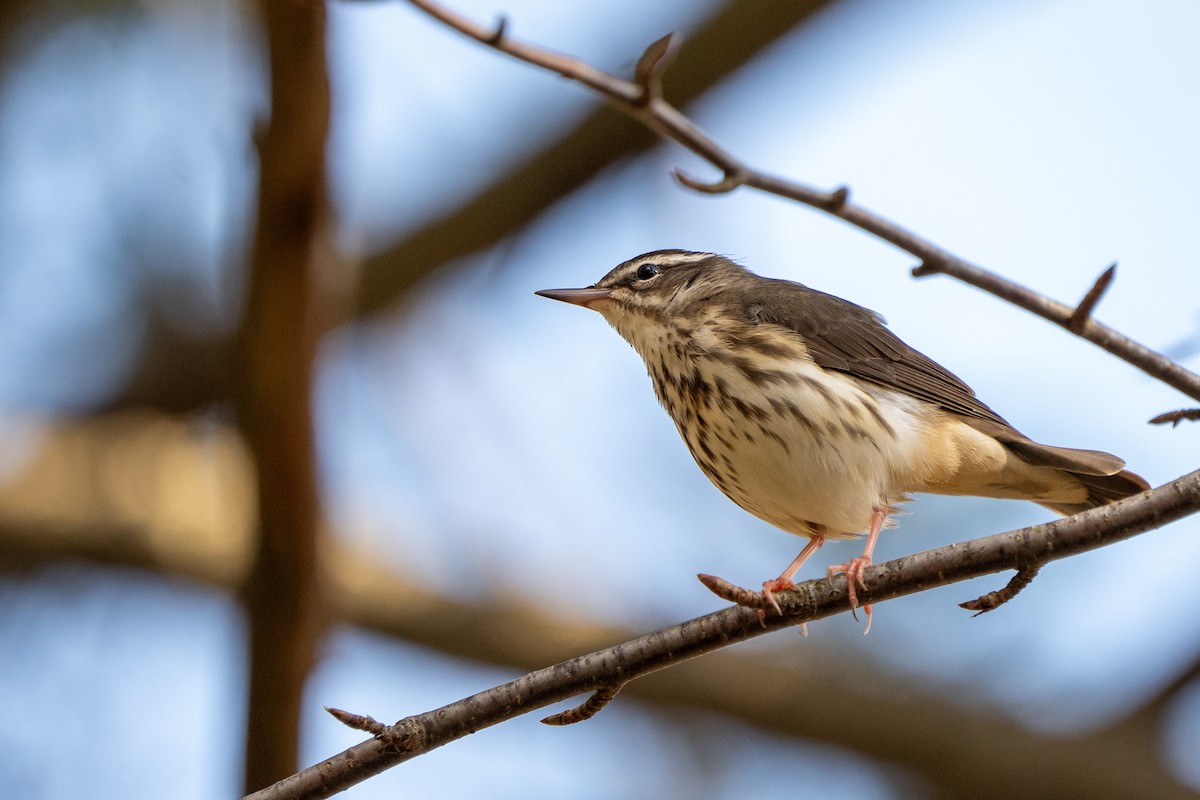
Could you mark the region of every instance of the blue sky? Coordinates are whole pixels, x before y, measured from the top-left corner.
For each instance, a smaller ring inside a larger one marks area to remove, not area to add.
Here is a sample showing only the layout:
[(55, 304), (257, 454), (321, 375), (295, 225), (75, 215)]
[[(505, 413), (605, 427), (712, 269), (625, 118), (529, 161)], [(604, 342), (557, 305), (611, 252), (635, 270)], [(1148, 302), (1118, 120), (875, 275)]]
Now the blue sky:
[[(649, 629), (717, 607), (693, 576), (704, 570), (747, 585), (777, 574), (802, 544), (739, 511), (703, 479), (655, 402), (639, 359), (598, 316), (532, 296), (535, 289), (591, 283), (616, 263), (648, 249), (684, 247), (732, 254), (759, 273), (797, 280), (880, 311), (902, 337), (963, 377), (982, 398), (1029, 435), (1050, 443), (1112, 450), (1157, 485), (1195, 467), (1195, 430), (1146, 427), (1148, 417), (1187, 404), (1176, 394), (1086, 343), (948, 278), (911, 279), (912, 258), (816, 212), (744, 190), (717, 199), (683, 191), (668, 178), (672, 166), (711, 175), (692, 155), (666, 145), (615, 166), (497, 249), (469, 259), (479, 270), (432, 282), (405, 308), (334, 332), (322, 345), (316, 396), (325, 509), (337, 530), (376, 547), (397, 570), (441, 589), (533, 598), (563, 612)], [(772, 48), (688, 111), (718, 142), (753, 165), (819, 186), (851, 185), (855, 200), (972, 260), (1063, 301), (1077, 301), (1104, 267), (1119, 260), (1118, 279), (1096, 316), (1152, 348), (1178, 353), (1196, 370), (1198, 186), (1200, 7), (1172, 2), (894, 3), (848, 0)], [(118, 386), (144, 337), (125, 248), (154, 245), (161, 224), (181, 257), (159, 269), (198, 290), (169, 310), (183, 325), (221, 327), (237, 317), (237, 272), (254, 178), (248, 127), (261, 96), (248, 26), (230, 6), (165, 2), (124, 20), (63, 23), (32, 39), (0, 92), (0, 236), (10, 257), (0, 271), (0, 393), (14, 431), (45, 411), (88, 407)], [(4, 582), (3, 649), (0, 685), (17, 685), (5, 742), (19, 756), (0, 772), (0, 782), (23, 796), (228, 796), (240, 780), (241, 624), (229, 601), (155, 580), (69, 571)], [(813, 640), (954, 690), (963, 684), (1039, 730), (1073, 730), (1119, 716), (1195, 657), (1200, 636), (1191, 566), (1200, 555), (1197, 521), (1193, 520), (1050, 567), (1016, 603), (975, 621), (954, 605), (999, 584), (999, 577), (879, 606), (870, 638), (846, 617), (813, 625), (811, 639), (781, 638), (755, 647), (804, 648)], [(331, 167), (346, 252), (369, 253), (489, 182), (516, 153), (533, 152), (592, 108), (583, 89), (483, 50), (397, 3), (331, 7), (336, 122)], [(670, 790), (669, 760), (694, 757), (698, 744), (632, 703), (620, 701), (593, 722), (563, 731), (522, 719), (451, 745), (351, 791), (363, 798), (434, 789), (444, 796), (613, 797)], [(391, 719), (446, 703), (510, 676), (350, 631), (337, 632), (311, 685), (305, 758), (317, 761), (360, 738), (323, 717), (324, 704)], [(689, 30), (673, 3), (463, 3), (454, 6), (480, 20), (509, 14), (513, 34), (627, 72), (645, 45), (670, 29)], [(730, 752), (702, 789), (728, 798), (802, 784), (818, 797), (855, 780), (853, 797), (890, 797), (889, 784), (854, 755), (778, 741), (713, 720), (708, 736)], [(921, 497), (880, 546), (881, 559), (1047, 519), (1033, 504)], [(87, 747), (86, 763), (47, 777), (37, 742), (53, 734)], [(1174, 746), (1200, 735), (1196, 693), (1175, 715)], [(845, 543), (825, 548), (810, 575), (858, 551)], [(1111, 590), (1151, 583), (1161, 595)]]

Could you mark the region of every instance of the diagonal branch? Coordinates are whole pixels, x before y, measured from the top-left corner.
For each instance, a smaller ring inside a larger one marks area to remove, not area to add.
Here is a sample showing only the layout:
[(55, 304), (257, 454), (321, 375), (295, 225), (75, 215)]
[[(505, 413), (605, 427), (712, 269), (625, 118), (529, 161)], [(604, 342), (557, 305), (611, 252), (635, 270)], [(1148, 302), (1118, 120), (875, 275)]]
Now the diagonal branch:
[(836, 216), (916, 257), (921, 263), (913, 275), (945, 274), (973, 285), (1075, 333), (1194, 399), (1200, 400), (1200, 377), (1164, 356), (1093, 320), (1072, 324), (1076, 309), (1044, 296), (963, 259), (908, 230), (848, 200), (848, 191), (843, 187), (827, 192), (753, 169), (723, 149), (677, 109), (661, 98), (647, 93), (642, 85), (608, 74), (580, 60), (517, 41), (476, 24), (430, 0), (408, 0), (413, 5), (447, 25), (489, 47), (581, 83), (611, 100), (613, 105), (663, 137), (676, 142), (720, 169), (724, 178), (710, 185), (676, 172), (681, 183), (692, 188), (715, 193), (731, 191), (743, 185), (800, 202)]
[[(778, 595), (785, 614), (760, 620), (755, 610), (735, 606), (540, 670), (444, 707), (401, 720), (373, 738), (250, 796), (256, 800), (327, 797), (386, 769), (482, 729), (585, 692), (592, 692), (611, 686), (616, 675), (624, 682), (767, 633), (845, 611), (845, 575), (830, 578), (810, 581)], [(865, 573), (866, 589), (859, 594), (863, 602), (875, 603), (1030, 563), (1053, 561), (1110, 544), (1161, 526), (1200, 510), (1200, 473), (1200, 469), (1158, 488), (1110, 505), (1051, 522), (919, 553), (869, 568)]]
[[(912, 772), (935, 786), (939, 796), (994, 800), (1025, 796), (1030, 786), (1042, 788), (1044, 796), (1083, 796), (1103, 800), (1137, 797), (1175, 798), (1180, 788), (1156, 753), (1162, 703), (1104, 729), (1070, 736), (1046, 736), (1026, 729), (967, 690), (950, 692), (912, 676), (899, 676), (866, 654), (831, 653), (825, 636), (798, 649), (791, 636), (779, 641), (789, 659), (728, 649), (627, 684), (619, 697), (664, 708), (715, 712), (779, 737), (827, 743)], [(236, 590), (250, 565), (254, 522), (248, 463), (234, 433), (218, 425), (142, 415), (120, 415), (77, 425), (62, 420), (47, 428), (41, 452), (20, 476), (0, 486), (0, 569), (25, 572), (80, 561), (152, 572), (226, 591)], [(448, 657), (490, 664), (518, 675), (637, 636), (630, 630), (585, 619), (548, 614), (545, 606), (499, 595), (473, 599), (423, 590), (395, 574), (377, 554), (348, 548), (342, 535), (323, 538), (322, 561), (328, 568), (329, 609), (335, 620), (434, 650)], [(960, 747), (963, 742), (986, 742), (986, 747)]]
[[(493, 247), (617, 161), (646, 151), (657, 144), (654, 133), (626, 120), (611, 105), (602, 104), (571, 130), (522, 163), (518, 163), (454, 211), (421, 227), (398, 243), (364, 260), (356, 308), (358, 314), (370, 314), (387, 308), (430, 275), (464, 256)], [(791, 0), (773, 5), (765, 14), (761, 0), (729, 0), (689, 38), (687, 51), (680, 52), (664, 88), (682, 106), (704, 94), (779, 39), (831, 4), (833, 0)], [(489, 28), (480, 31), (491, 39), (498, 30)]]

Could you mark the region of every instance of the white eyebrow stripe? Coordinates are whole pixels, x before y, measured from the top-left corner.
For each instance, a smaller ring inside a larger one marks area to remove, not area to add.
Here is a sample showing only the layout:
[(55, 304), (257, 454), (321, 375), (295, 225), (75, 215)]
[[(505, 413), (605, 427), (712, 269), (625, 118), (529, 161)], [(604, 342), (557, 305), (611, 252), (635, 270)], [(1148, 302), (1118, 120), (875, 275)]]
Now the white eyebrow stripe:
[[(670, 253), (650, 257), (645, 260), (655, 262), (661, 265), (670, 265), (694, 263), (710, 259), (715, 254), (709, 253)], [(641, 259), (634, 259), (640, 263)]]

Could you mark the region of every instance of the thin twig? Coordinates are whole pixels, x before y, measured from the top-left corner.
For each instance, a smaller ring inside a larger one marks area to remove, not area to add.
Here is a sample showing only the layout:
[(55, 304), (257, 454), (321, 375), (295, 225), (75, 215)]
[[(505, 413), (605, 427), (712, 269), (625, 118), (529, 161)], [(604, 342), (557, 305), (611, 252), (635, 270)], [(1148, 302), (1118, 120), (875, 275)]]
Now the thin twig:
[(1170, 422), (1176, 428), (1181, 421), (1195, 421), (1200, 420), (1200, 409), (1182, 409), (1175, 411), (1169, 412), (1156, 416), (1149, 421), (1149, 423), (1159, 425)]
[[(710, 184), (675, 171), (676, 179), (690, 188), (711, 193), (724, 192), (745, 185), (817, 208), (841, 219), (916, 257), (921, 263), (913, 272), (914, 276), (944, 274), (977, 287), (1067, 329), (1075, 310), (963, 259), (904, 228), (849, 201), (846, 187), (827, 192), (752, 169), (723, 149), (684, 114), (659, 97), (646, 101), (645, 87), (610, 74), (580, 60), (504, 37), (497, 42), (493, 33), (429, 0), (408, 0), (412, 5), (471, 38), (516, 58), (581, 83), (612, 101), (614, 105), (663, 137), (681, 145), (718, 168), (724, 177)], [(1200, 377), (1164, 356), (1094, 320), (1074, 333), (1191, 397), (1200, 401)]]
[(1020, 569), (1001, 590), (990, 592), (975, 599), (960, 604), (961, 608), (978, 612), (973, 616), (978, 616), (999, 607), (1012, 599), (1032, 582), (1040, 570), (1041, 564)]
[(746, 589), (717, 576), (706, 574), (700, 574), (696, 577), (708, 590), (720, 598), (737, 605), (762, 611), (773, 609), (782, 614), (782, 610), (778, 604), (773, 602), (764, 592), (757, 592)]
[(730, 192), (746, 183), (746, 176), (744, 172), (738, 171), (727, 171), (722, 179), (714, 182), (705, 182), (691, 176), (676, 167), (672, 174), (679, 183), (695, 191), (710, 194), (721, 194)]
[(381, 734), (387, 726), (368, 715), (361, 715), (326, 706), (325, 710), (336, 719), (349, 727), (373, 734)]
[[(735, 606), (543, 669), (438, 709), (413, 716), (387, 727), (375, 737), (249, 796), (255, 800), (326, 798), (395, 765), (487, 727), (585, 692), (594, 692), (613, 683), (613, 675), (629, 681), (704, 654), (772, 631), (845, 612), (844, 588), (836, 581), (817, 579), (800, 584), (797, 591), (782, 592), (811, 598), (811, 606), (802, 613), (768, 617), (763, 625), (754, 610)], [(1006, 569), (1023, 569), (1027, 564), (1053, 561), (1113, 543), (1162, 526), (1200, 510), (1200, 474), (1198, 470), (1146, 493), (1052, 522), (930, 550), (868, 568), (864, 574), (866, 589), (859, 594), (862, 602), (876, 603)]]
[(607, 705), (616, 695), (624, 684), (619, 683), (609, 686), (602, 687), (594, 692), (583, 704), (569, 710), (545, 717), (540, 722), (553, 726), (563, 726), (577, 723), (590, 719)]
[(668, 34), (650, 45), (645, 51), (637, 63), (635, 70), (635, 78), (643, 91), (642, 103), (647, 103), (662, 96), (661, 77), (679, 51), (680, 37), (674, 34)]
[(1066, 324), (1067, 329), (1076, 335), (1080, 335), (1087, 324), (1095, 308), (1109, 287), (1115, 276), (1117, 264), (1113, 263), (1098, 277), (1094, 284), (1069, 317)]

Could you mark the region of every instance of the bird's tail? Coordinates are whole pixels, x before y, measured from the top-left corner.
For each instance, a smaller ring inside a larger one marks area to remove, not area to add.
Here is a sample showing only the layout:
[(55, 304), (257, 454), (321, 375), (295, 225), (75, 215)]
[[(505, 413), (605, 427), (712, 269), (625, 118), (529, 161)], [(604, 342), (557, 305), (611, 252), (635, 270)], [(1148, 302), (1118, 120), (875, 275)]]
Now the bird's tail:
[(968, 419), (967, 423), (984, 433), (993, 437), (1022, 461), (1036, 467), (1044, 467), (1067, 474), (1079, 481), (1087, 491), (1083, 500), (1074, 502), (1034, 500), (1042, 505), (1064, 515), (1068, 515), (1112, 503), (1147, 490), (1151, 487), (1143, 477), (1124, 469), (1125, 461), (1112, 454), (1102, 451), (1053, 446), (1033, 441), (1006, 424), (998, 424), (990, 420)]
[(1087, 491), (1086, 498), (1081, 502), (1043, 502), (1042, 505), (1064, 515), (1069, 515), (1092, 508), (1109, 504), (1149, 489), (1149, 485), (1144, 478), (1123, 468), (1125, 462), (1116, 456), (1102, 451), (1084, 450), (1051, 446), (1026, 440), (1005, 442), (1008, 448), (1031, 463), (1061, 469), (1081, 482)]
[(1112, 503), (1147, 490), (1151, 487), (1144, 478), (1126, 469), (1111, 475), (1094, 475), (1071, 472), (1087, 489), (1087, 499), (1079, 503), (1041, 503), (1046, 507), (1064, 515), (1070, 515), (1082, 511)]

